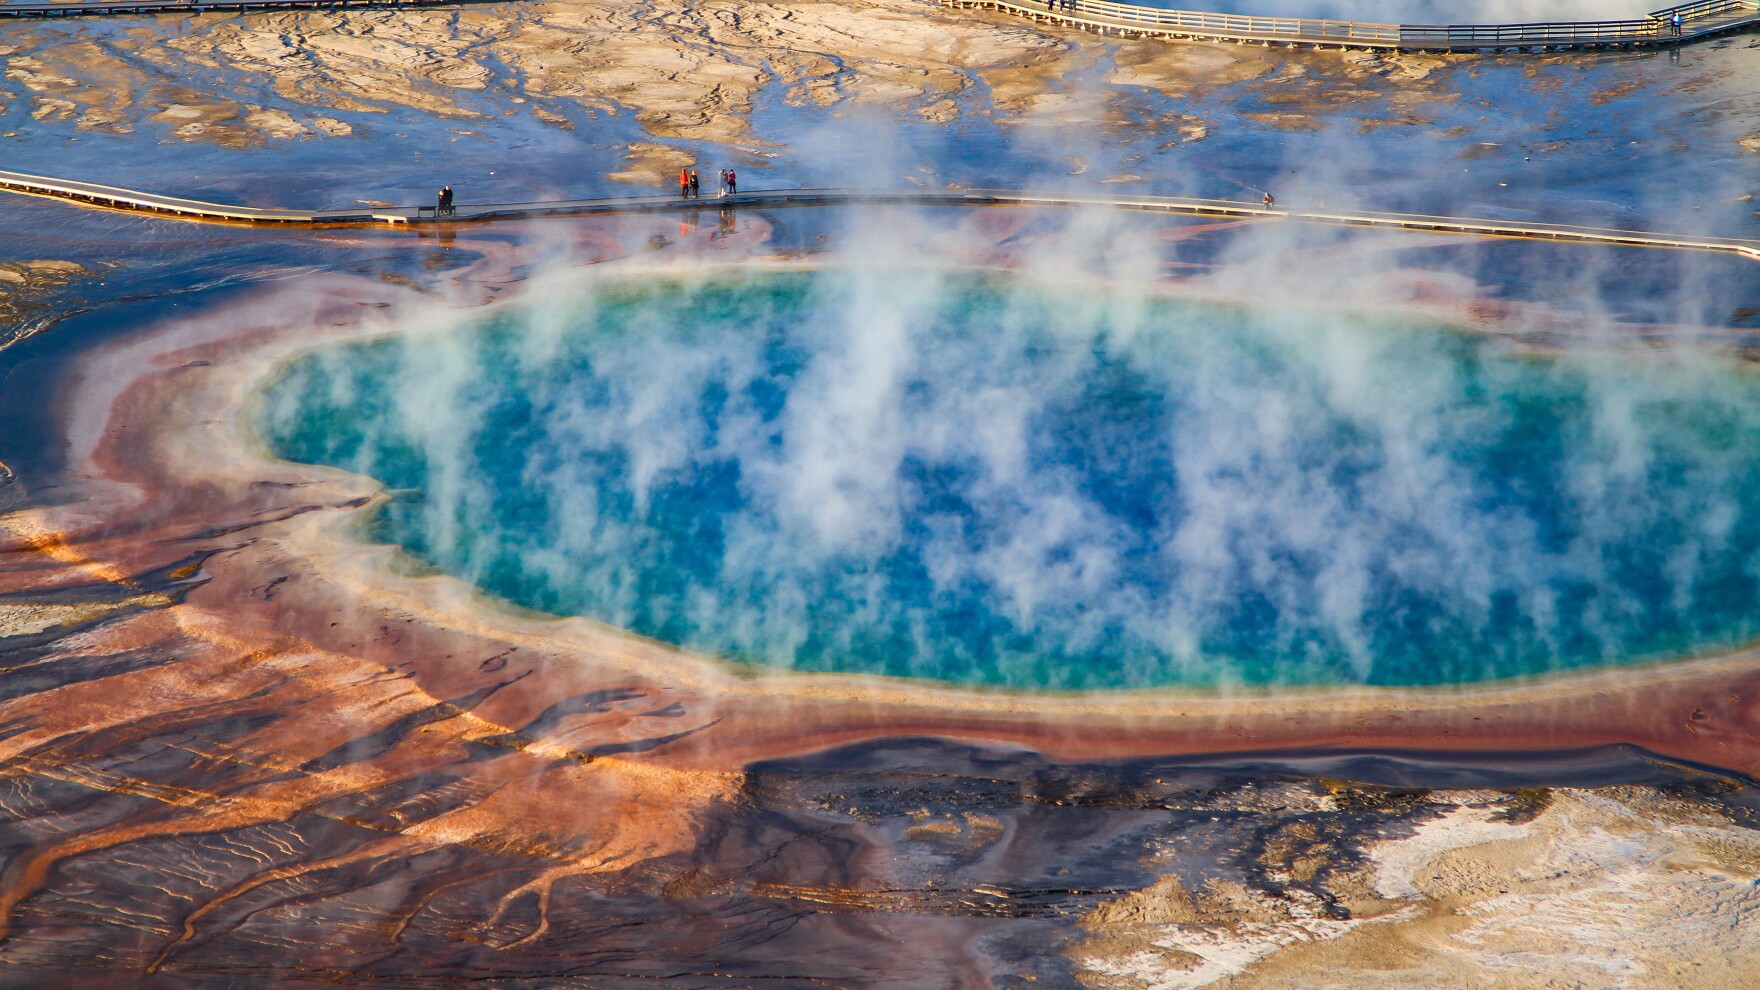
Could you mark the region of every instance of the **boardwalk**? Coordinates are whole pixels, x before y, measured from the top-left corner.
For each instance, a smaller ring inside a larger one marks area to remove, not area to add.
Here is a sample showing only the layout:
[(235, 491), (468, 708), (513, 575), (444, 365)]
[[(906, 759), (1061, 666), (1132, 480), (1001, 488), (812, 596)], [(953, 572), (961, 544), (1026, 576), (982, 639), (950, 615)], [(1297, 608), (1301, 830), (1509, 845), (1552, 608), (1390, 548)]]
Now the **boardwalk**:
[[(1106, 35), (1261, 44), (1439, 52), (1528, 52), (1653, 47), (1691, 42), (1760, 27), (1760, 0), (1696, 0), (1627, 20), (1507, 24), (1419, 25), (1228, 14), (1163, 9), (1095, 0), (940, 0), (945, 7), (995, 11)], [(1676, 12), (1682, 17), (1682, 32), (1675, 36), (1669, 23)]]
[[(1308, 46), (1327, 46), (1437, 52), (1525, 52), (1662, 46), (1690, 42), (1760, 27), (1760, 0), (1696, 0), (1627, 20), (1511, 24), (1413, 25), (1172, 10), (1095, 0), (939, 0), (947, 8), (985, 9), (1092, 32), (1117, 36)], [(0, 17), (34, 18), (357, 7), (390, 8), (434, 6), (451, 7), (494, 0), (0, 0)], [(1684, 20), (1682, 34), (1674, 35), (1668, 22), (1677, 11)]]
[(684, 200), (668, 195), (483, 205), (458, 204), (454, 215), (436, 218), (433, 207), (361, 207), (339, 210), (297, 210), (226, 205), (0, 170), (0, 190), (67, 200), (130, 212), (198, 222), (313, 227), (378, 225), (400, 227), (475, 223), (534, 218), (712, 210), (885, 204), (952, 207), (1109, 208), (1132, 212), (1285, 221), (1483, 236), (1727, 253), (1760, 262), (1760, 240), (1692, 236), (1580, 226), (1364, 211), (1263, 207), (1254, 203), (1181, 197), (1135, 196), (996, 190), (795, 189), (750, 191), (720, 199)]

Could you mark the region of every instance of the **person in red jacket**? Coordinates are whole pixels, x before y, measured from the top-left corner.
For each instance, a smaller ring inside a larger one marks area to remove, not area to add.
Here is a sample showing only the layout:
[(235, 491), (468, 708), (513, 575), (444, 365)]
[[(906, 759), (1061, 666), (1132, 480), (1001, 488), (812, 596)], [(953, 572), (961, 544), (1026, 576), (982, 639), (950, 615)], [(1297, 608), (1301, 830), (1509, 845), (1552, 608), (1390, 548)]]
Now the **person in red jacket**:
[(689, 178), (689, 170), (682, 167), (679, 176), (679, 194), (681, 199), (688, 198), (690, 189)]

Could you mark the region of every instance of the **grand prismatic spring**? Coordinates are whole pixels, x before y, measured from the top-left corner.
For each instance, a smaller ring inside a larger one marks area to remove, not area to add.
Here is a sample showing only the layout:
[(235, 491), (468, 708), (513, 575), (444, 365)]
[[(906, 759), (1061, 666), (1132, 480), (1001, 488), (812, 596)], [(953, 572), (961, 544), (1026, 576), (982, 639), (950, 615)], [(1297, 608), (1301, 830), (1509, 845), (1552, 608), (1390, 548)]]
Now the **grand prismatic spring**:
[[(1655, 32), (1622, 41), (1433, 45), (1124, 36), (1016, 11), (894, 0), (740, 4), (538, 2), (0, 17), (0, 173), (140, 191), (0, 197), (0, 987), (197, 988), (1747, 988), (1760, 983), (1760, 42), (1743, 3), (1692, 7), (1682, 29), (1618, 0), (1180, 3), (1162, 9), (1441, 25), (1637, 21)], [(128, 205), (285, 209), (325, 223), (202, 222)], [(698, 170), (701, 199), (677, 200), (679, 170)]]

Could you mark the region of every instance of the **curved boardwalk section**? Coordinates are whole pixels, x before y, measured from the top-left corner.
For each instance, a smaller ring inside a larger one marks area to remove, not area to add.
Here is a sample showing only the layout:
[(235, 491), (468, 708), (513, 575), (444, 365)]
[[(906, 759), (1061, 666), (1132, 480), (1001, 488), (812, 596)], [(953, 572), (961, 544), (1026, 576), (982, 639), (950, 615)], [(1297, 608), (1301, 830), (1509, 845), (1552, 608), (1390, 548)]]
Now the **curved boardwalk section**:
[(85, 203), (133, 212), (155, 214), (189, 220), (224, 223), (313, 225), (373, 222), (373, 210), (308, 211), (235, 206), (161, 195), (85, 182), (0, 170), (0, 190)]
[[(1414, 25), (1170, 10), (1096, 0), (941, 0), (943, 5), (956, 8), (992, 10), (1108, 35), (1267, 44), (1441, 52), (1531, 51), (1649, 47), (1687, 42), (1760, 27), (1760, 0), (1696, 0), (1627, 20), (1492, 24)], [(1677, 13), (1682, 21), (1677, 35), (1671, 22)]]
[(1154, 196), (1126, 196), (999, 190), (800, 189), (752, 191), (712, 200), (685, 200), (665, 195), (480, 205), (458, 204), (451, 215), (437, 217), (433, 207), (358, 208), (341, 210), (295, 210), (227, 205), (0, 170), (0, 190), (67, 200), (132, 212), (200, 222), (318, 227), (365, 225), (429, 225), (544, 217), (620, 214), (690, 210), (893, 204), (925, 206), (998, 206), (1052, 208), (1103, 207), (1135, 212), (1311, 222), (1324, 224), (1728, 253), (1760, 261), (1760, 241), (1683, 235), (1580, 226), (1365, 211), (1271, 208), (1240, 201)]

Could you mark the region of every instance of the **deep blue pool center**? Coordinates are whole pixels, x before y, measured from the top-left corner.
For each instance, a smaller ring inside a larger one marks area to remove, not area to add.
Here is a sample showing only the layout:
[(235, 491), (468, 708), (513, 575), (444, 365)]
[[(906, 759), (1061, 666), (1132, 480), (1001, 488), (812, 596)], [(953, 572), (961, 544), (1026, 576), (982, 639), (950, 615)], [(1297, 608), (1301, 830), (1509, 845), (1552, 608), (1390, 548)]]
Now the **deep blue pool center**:
[(1251, 685), (1439, 685), (1728, 649), (1755, 636), (1760, 549), (1760, 380), (1730, 358), (1687, 349), (1525, 352), (1497, 339), (1413, 320), (1197, 303), (1135, 292), (1064, 288), (1008, 276), (833, 268), (703, 280), (596, 281), (469, 325), (328, 347), (295, 360), (263, 394), (258, 422), (272, 449), (285, 459), (344, 467), (381, 480), (394, 496), (372, 525), (376, 536), (521, 606), (598, 620), (745, 664), (818, 671), (853, 671), (1042, 690)]

